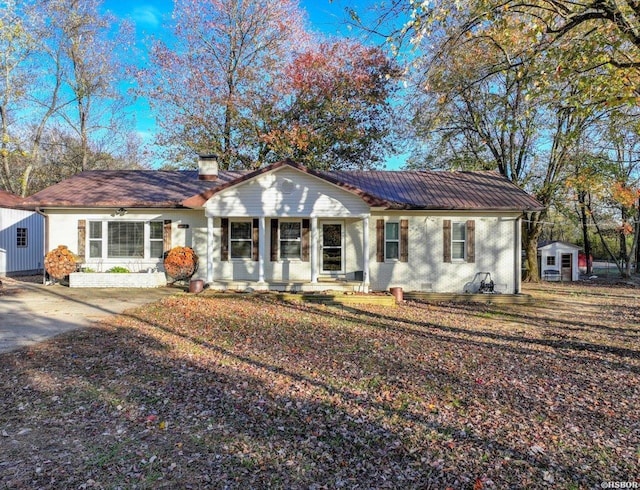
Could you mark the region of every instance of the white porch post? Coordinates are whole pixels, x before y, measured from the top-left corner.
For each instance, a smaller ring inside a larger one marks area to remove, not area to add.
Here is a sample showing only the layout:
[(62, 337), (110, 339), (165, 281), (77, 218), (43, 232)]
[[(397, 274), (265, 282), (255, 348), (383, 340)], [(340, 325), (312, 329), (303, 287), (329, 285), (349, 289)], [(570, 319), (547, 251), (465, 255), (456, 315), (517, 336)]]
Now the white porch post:
[(213, 217), (209, 216), (207, 218), (207, 269), (207, 273), (206, 280), (209, 284), (213, 282), (214, 275), (213, 272), (213, 265), (214, 243), (213, 233), (214, 233)]
[(311, 237), (310, 236), (311, 243), (310, 257), (311, 267), (311, 283), (318, 283), (318, 243), (319, 239), (318, 230), (318, 221), (317, 217), (310, 217)]
[(369, 216), (365, 216), (363, 219), (363, 284), (364, 292), (368, 293), (370, 281), (369, 276), (369, 272), (370, 264), (369, 266), (370, 250), (369, 221)]
[(266, 243), (265, 245), (266, 237), (266, 220), (265, 216), (259, 216), (259, 235), (258, 258), (258, 283), (265, 283), (265, 263)]

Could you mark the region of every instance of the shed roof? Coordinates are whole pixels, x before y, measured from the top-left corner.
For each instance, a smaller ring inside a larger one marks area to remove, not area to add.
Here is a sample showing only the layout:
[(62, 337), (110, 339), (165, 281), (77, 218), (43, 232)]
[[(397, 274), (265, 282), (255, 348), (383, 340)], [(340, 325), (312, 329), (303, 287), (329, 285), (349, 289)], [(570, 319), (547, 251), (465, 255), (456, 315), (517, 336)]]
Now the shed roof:
[(579, 246), (565, 241), (557, 240), (549, 240), (547, 241), (543, 241), (539, 242), (538, 247), (538, 249), (546, 248), (551, 246), (554, 245), (558, 245), (565, 248), (569, 248), (577, 250), (581, 250), (583, 248)]
[(371, 206), (393, 209), (467, 210), (540, 210), (541, 206), (539, 202), (496, 172), (395, 171), (316, 171), (290, 161), (286, 160), (254, 171), (221, 171), (216, 181), (199, 181), (197, 171), (161, 171), (149, 170), (87, 171), (45, 189), (27, 199), (26, 203), (43, 207), (151, 207), (155, 208), (174, 207), (201, 207), (212, 196), (224, 189), (285, 166), (294, 168), (317, 177), (358, 195)]

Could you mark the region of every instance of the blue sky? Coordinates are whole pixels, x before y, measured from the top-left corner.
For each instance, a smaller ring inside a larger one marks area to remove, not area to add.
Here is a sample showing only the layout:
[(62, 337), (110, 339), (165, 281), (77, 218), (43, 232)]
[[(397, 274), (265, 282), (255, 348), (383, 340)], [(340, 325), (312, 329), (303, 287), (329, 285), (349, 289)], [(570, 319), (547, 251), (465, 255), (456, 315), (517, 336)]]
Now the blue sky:
[[(119, 16), (135, 21), (138, 34), (158, 34), (162, 33), (163, 17), (171, 15), (173, 0), (134, 1), (120, 0), (104, 0), (104, 8)], [(301, 0), (300, 4), (307, 12), (312, 29), (331, 35), (347, 35), (349, 31), (344, 23), (346, 6), (360, 11), (364, 10), (374, 2), (370, 0)]]
[[(134, 23), (138, 42), (143, 46), (144, 39), (150, 36), (161, 37), (170, 31), (165, 27), (170, 17), (173, 6), (173, 0), (134, 1), (130, 0), (104, 0), (104, 8), (119, 18), (127, 19)], [(345, 21), (347, 15), (344, 8), (348, 7), (364, 13), (375, 0), (301, 0), (300, 4), (307, 12), (310, 29), (328, 36), (355, 36), (362, 35), (349, 28)], [(155, 124), (145, 100), (138, 100), (133, 109), (136, 120), (136, 129), (146, 143), (152, 143), (155, 130)], [(402, 164), (398, 158), (393, 158), (387, 164), (387, 168), (397, 168)]]

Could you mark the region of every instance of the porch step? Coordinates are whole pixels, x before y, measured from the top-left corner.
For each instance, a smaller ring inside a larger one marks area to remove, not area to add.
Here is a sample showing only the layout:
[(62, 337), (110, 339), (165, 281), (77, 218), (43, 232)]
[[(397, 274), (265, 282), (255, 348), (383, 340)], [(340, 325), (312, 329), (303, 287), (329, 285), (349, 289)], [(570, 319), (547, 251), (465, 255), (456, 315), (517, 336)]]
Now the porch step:
[(376, 305), (393, 307), (397, 305), (395, 298), (390, 295), (366, 294), (299, 294), (283, 293), (278, 295), (278, 298), (285, 301), (298, 302), (302, 302), (320, 304), (327, 306), (365, 305)]
[(316, 283), (304, 282), (280, 282), (260, 283), (252, 281), (232, 281), (216, 280), (209, 285), (209, 289), (214, 290), (223, 291), (227, 290), (232, 291), (244, 291), (248, 292), (255, 291), (301, 292), (318, 292), (333, 291), (341, 293), (350, 292), (362, 292), (362, 282), (338, 281), (334, 279), (330, 281), (324, 281)]

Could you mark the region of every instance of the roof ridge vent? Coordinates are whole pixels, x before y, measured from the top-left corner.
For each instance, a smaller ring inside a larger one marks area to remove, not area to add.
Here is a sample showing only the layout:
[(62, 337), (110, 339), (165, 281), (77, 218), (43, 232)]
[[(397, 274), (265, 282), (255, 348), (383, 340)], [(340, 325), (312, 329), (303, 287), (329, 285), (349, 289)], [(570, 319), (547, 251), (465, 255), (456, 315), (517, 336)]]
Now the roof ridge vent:
[(213, 154), (198, 154), (198, 179), (201, 180), (210, 181), (217, 180), (219, 171), (219, 168), (217, 155)]

